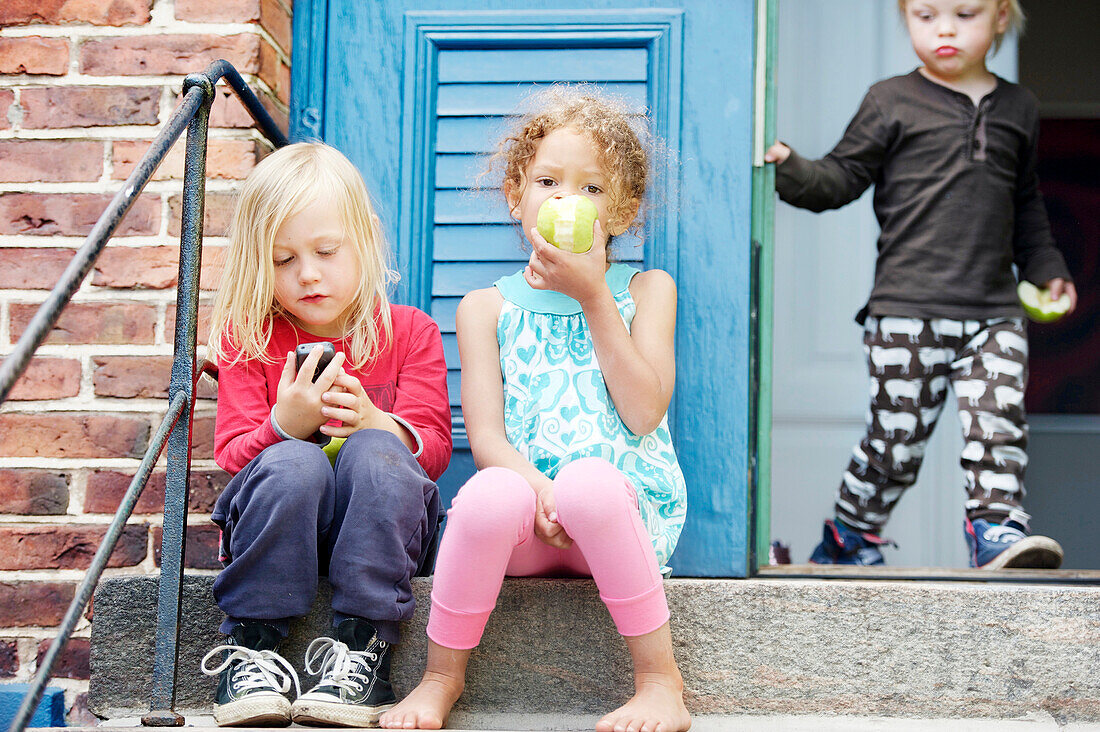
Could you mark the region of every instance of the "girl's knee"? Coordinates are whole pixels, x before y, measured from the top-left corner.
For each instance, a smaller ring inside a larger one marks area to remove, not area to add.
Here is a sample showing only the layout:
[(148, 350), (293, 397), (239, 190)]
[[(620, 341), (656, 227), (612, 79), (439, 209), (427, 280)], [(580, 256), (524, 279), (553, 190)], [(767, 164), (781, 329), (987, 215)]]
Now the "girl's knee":
[(554, 493), (558, 513), (568, 517), (590, 514), (597, 516), (608, 516), (610, 511), (622, 506), (636, 511), (637, 503), (634, 491), (622, 473), (609, 462), (600, 458), (585, 458), (570, 463), (561, 469), (554, 480)]
[(459, 490), (448, 513), (448, 530), (486, 530), (497, 527), (513, 530), (533, 521), (535, 506), (535, 495), (530, 485), (521, 475), (509, 469), (500, 467), (489, 467), (479, 471)]
[(395, 469), (412, 461), (412, 455), (401, 439), (389, 431), (378, 429), (362, 429), (350, 435), (340, 449), (337, 464), (337, 470), (356, 470), (366, 462), (371, 463), (375, 462), (390, 466)]
[(296, 440), (285, 440), (268, 447), (250, 465), (246, 483), (249, 493), (274, 501), (288, 501), (299, 499), (318, 501), (326, 485), (332, 482), (333, 476), (331, 466), (322, 450), (314, 444)]

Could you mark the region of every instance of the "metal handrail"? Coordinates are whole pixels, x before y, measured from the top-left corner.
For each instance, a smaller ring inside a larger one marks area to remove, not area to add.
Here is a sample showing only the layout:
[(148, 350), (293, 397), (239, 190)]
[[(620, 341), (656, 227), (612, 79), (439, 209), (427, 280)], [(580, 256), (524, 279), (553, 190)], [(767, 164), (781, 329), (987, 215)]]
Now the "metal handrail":
[(204, 71), (185, 77), (183, 99), (99, 219), (9, 355), (0, 366), (0, 405), (4, 401), (121, 222), (177, 139), (187, 128), (176, 322), (168, 409), (66, 613), (58, 633), (47, 651), (8, 731), (23, 732), (37, 708), (54, 665), (79, 620), (163, 449), (167, 446), (167, 468), (156, 642), (150, 712), (142, 722), (154, 726), (178, 726), (184, 721), (174, 710), (183, 566), (195, 383), (204, 368), (196, 369), (197, 306), (205, 196), (205, 169), (209, 113), (218, 80), (224, 79), (240, 99), (260, 130), (277, 148), (289, 142), (235, 68), (223, 59), (210, 64)]

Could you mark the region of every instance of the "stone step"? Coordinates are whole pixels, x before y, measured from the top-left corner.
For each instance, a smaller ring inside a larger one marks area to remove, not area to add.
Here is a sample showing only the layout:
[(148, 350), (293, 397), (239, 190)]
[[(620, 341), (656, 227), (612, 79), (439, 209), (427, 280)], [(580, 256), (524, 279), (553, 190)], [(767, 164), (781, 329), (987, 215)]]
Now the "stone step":
[[(891, 717), (803, 715), (694, 715), (690, 732), (853, 732), (1100, 732), (1100, 723), (1081, 723), (1059, 724), (1055, 718), (1046, 712), (1036, 712), (1019, 719), (907, 719)], [(446, 728), (451, 732), (519, 731), (538, 730), (557, 732), (581, 732), (592, 729), (597, 719), (595, 715), (568, 718), (560, 715), (537, 714), (503, 715), (480, 714), (478, 722), (467, 725), (462, 722), (463, 713), (455, 713)], [(141, 723), (137, 717), (108, 721), (97, 727), (36, 730), (34, 732), (133, 732)], [(185, 726), (213, 728), (215, 724), (211, 716), (185, 717)], [(346, 728), (325, 728), (291, 725), (291, 729), (310, 730), (314, 732), (346, 732)], [(236, 732), (271, 732), (269, 728), (235, 728)]]
[[(933, 719), (974, 718), (1013, 719), (1043, 712), (1059, 722), (1100, 722), (1100, 587), (928, 582), (761, 579), (741, 580), (674, 579), (666, 582), (677, 658), (683, 673), (689, 710), (704, 715), (858, 715)], [(555, 715), (565, 718), (600, 714), (620, 705), (631, 693), (629, 656), (590, 580), (507, 579), (481, 646), (471, 659), (466, 691), (456, 711), (464, 726), (477, 726), (478, 716)], [(102, 717), (119, 718), (147, 710), (153, 651), (156, 598), (156, 577), (117, 577), (104, 580), (95, 594), (89, 708)], [(215, 682), (198, 671), (200, 658), (220, 640), (215, 630), (221, 618), (211, 596), (212, 577), (186, 577), (177, 707), (209, 714)], [(430, 578), (414, 582), (418, 610), (406, 627), (394, 661), (393, 683), (400, 695), (415, 685), (423, 666)], [(283, 654), (300, 668), (307, 642), (328, 630), (330, 589), (323, 583), (311, 615), (294, 624)], [(304, 688), (311, 680), (300, 671)]]

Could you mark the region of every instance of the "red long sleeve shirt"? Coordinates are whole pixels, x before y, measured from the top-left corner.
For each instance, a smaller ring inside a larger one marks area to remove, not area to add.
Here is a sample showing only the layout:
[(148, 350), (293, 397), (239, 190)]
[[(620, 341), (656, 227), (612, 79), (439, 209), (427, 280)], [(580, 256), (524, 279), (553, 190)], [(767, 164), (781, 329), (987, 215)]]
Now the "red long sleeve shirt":
[[(390, 305), (393, 330), (393, 343), (363, 370), (354, 370), (345, 363), (345, 371), (358, 378), (374, 404), (383, 411), (397, 415), (416, 431), (423, 446), (417, 461), (433, 481), (446, 470), (452, 451), (451, 420), (446, 381), (447, 372), (439, 327), (426, 313), (410, 306)], [(218, 465), (233, 474), (239, 472), (264, 449), (282, 439), (273, 428), (269, 415), (276, 401), (278, 384), (287, 353), (303, 342), (330, 341), (337, 352), (346, 352), (349, 344), (345, 339), (326, 339), (298, 330), (284, 318), (278, 317), (273, 320), (273, 330), (266, 353), (273, 363), (252, 359), (231, 363), (237, 352), (229, 347), (218, 377), (218, 403), (215, 431), (215, 459)]]

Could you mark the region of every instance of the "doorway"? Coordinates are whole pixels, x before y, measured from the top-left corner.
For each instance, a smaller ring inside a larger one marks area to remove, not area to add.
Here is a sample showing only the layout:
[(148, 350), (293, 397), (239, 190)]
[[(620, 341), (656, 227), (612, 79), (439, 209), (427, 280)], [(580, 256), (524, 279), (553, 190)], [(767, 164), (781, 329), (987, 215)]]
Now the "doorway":
[[(852, 319), (870, 293), (878, 231), (869, 190), (858, 200), (838, 210), (815, 214), (777, 202), (775, 218), (775, 303), (773, 387), (772, 537), (789, 545), (793, 564), (804, 564), (822, 536), (823, 519), (832, 517), (836, 489), (855, 444), (864, 432), (868, 379), (861, 340), (862, 330)], [(783, 0), (779, 7), (777, 135), (808, 158), (820, 158), (836, 144), (868, 88), (877, 80), (909, 72), (918, 65), (895, 2), (876, 0)], [(884, 534), (899, 544), (886, 554), (890, 567), (967, 567), (967, 551), (962, 529), (963, 477), (957, 458), (963, 442), (950, 398), (931, 441), (917, 484), (902, 498)], [(1016, 81), (1017, 41), (1009, 36), (991, 61), (991, 70), (1005, 78)]]

